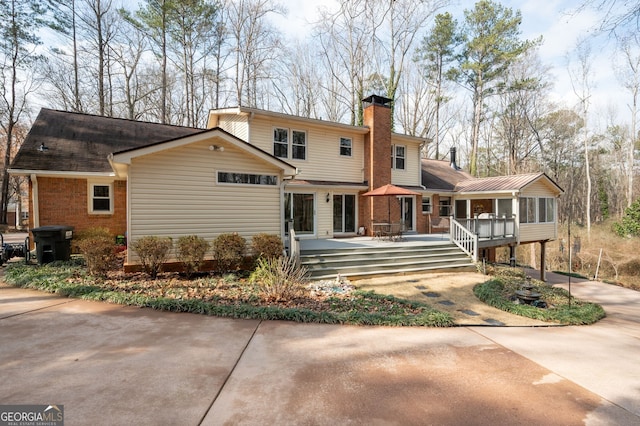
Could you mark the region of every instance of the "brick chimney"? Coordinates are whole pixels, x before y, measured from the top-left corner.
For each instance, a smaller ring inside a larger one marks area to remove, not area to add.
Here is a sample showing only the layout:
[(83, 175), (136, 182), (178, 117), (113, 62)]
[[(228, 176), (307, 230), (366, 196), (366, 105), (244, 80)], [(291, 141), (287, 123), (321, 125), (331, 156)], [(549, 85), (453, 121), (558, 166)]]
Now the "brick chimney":
[[(364, 170), (366, 179), (371, 190), (391, 183), (391, 99), (376, 95), (372, 95), (363, 99), (364, 125), (369, 127), (369, 132), (365, 137)], [(372, 229), (371, 224), (375, 222), (386, 222), (389, 214), (387, 197), (362, 197), (360, 208), (360, 223), (367, 227), (369, 233)]]

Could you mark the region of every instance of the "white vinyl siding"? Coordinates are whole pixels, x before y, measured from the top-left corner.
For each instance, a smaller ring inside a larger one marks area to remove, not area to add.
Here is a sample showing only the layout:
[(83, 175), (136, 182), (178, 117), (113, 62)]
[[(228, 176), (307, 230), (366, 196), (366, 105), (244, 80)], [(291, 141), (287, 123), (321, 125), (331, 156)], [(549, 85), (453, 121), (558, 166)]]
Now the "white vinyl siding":
[[(231, 164), (238, 172), (262, 175), (276, 175), (281, 179), (281, 171), (229, 145), (225, 145), (225, 152), (211, 151), (207, 147), (213, 142), (220, 143), (220, 141), (205, 141), (184, 147), (172, 149), (134, 159), (130, 167), (128, 199), (130, 209), (129, 240), (134, 241), (143, 236), (151, 235), (171, 237), (175, 240), (181, 236), (195, 234), (210, 241), (222, 233), (237, 232), (249, 241), (251, 236), (263, 232), (280, 235), (281, 222), (280, 185), (247, 185), (217, 184), (217, 170), (229, 170)], [(135, 254), (129, 252), (130, 262)]]
[(247, 117), (240, 115), (225, 115), (219, 117), (218, 127), (234, 135), (240, 139), (244, 141), (249, 141), (249, 126), (247, 122)]
[[(356, 133), (350, 134), (343, 129), (326, 127), (310, 126), (305, 128), (304, 124), (282, 120), (267, 119), (263, 117), (255, 117), (251, 122), (251, 143), (264, 151), (272, 153), (274, 141), (273, 134), (275, 128), (283, 128), (306, 132), (306, 160), (291, 158), (285, 160), (290, 164), (299, 168), (300, 172), (296, 179), (317, 180), (326, 180), (346, 182), (363, 182), (364, 154), (364, 136)], [(352, 157), (340, 155), (335, 143), (342, 137), (352, 138)]]
[(420, 144), (405, 143), (403, 140), (402, 142), (396, 143), (405, 146), (405, 156), (404, 160), (405, 166), (404, 170), (392, 168), (391, 173), (392, 183), (396, 185), (416, 186), (420, 186), (421, 182), (420, 146)]
[[(519, 223), (519, 241), (522, 243), (557, 239), (557, 224), (555, 220), (553, 222), (541, 223)], [(543, 198), (555, 198), (554, 190), (542, 180), (529, 185), (520, 195), (521, 198), (532, 198), (534, 201), (534, 210), (536, 213), (536, 221), (538, 210), (538, 199)], [(556, 203), (554, 200), (554, 218), (556, 217), (555, 213)], [(519, 211), (520, 216), (523, 212)]]

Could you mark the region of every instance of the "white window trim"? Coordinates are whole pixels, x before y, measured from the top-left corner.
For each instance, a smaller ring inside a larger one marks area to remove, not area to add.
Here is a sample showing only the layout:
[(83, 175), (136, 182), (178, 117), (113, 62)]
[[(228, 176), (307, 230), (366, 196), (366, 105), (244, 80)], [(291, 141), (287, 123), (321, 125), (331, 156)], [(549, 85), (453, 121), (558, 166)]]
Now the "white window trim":
[[(287, 132), (287, 157), (279, 157), (275, 155), (275, 138), (272, 142), (272, 152), (275, 157), (283, 159), (298, 161), (307, 161), (309, 154), (309, 132), (306, 130), (296, 128), (292, 128), (280, 126), (273, 126), (272, 133), (277, 129), (286, 130)], [(304, 158), (293, 158), (293, 152), (294, 146), (304, 146)], [(304, 145), (294, 144), (293, 137), (294, 132), (304, 133)]]
[[(433, 212), (433, 201), (432, 196), (428, 195), (423, 195), (422, 197), (421, 210), (423, 214), (432, 214)], [(428, 211), (424, 211), (423, 207), (424, 203), (425, 200), (429, 200), (429, 209)]]
[[(393, 144), (392, 147), (392, 170), (406, 171), (407, 169), (407, 146), (405, 145), (397, 144)], [(402, 158), (404, 161), (404, 168), (397, 168), (396, 165), (396, 159), (398, 158)], [(397, 154), (397, 147), (402, 147), (404, 150), (404, 155), (403, 157), (398, 157)]]
[[(343, 136), (339, 138), (339, 156), (341, 157), (345, 157), (349, 158), (353, 157), (353, 139), (349, 137), (343, 137)], [(345, 155), (341, 152), (343, 147), (342, 144), (342, 139), (350, 141), (349, 142), (349, 150), (350, 154), (349, 155)]]
[[(280, 180), (279, 176), (275, 173), (264, 173), (248, 172), (244, 172), (225, 170), (217, 170), (215, 173), (216, 185), (227, 186), (235, 186), (258, 187), (276, 187), (280, 184)], [(243, 174), (252, 175), (271, 176), (276, 178), (276, 184), (264, 184), (246, 183), (224, 182), (219, 182), (219, 173), (226, 173)]]
[[(306, 161), (308, 157), (308, 132), (305, 130), (291, 128), (289, 132), (290, 132), (290, 159), (300, 161)], [(294, 146), (304, 146), (304, 158), (300, 159), (301, 158), (294, 158), (293, 155)], [(294, 144), (294, 138), (293, 136), (294, 132), (303, 133), (304, 135), (304, 145)]]
[[(114, 215), (114, 186), (113, 181), (106, 182), (94, 181), (88, 181), (87, 196), (87, 201), (88, 213), (94, 215)], [(93, 210), (93, 202), (94, 198), (93, 195), (95, 186), (105, 186), (109, 187), (109, 205), (110, 209), (108, 211), (104, 210)]]

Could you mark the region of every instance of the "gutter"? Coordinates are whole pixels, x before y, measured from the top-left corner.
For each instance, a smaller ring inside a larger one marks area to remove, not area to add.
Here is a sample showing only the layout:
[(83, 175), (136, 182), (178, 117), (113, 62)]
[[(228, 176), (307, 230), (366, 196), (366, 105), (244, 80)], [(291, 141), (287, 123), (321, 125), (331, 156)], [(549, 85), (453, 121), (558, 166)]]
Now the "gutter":
[(33, 227), (37, 229), (40, 225), (39, 218), (39, 205), (38, 201), (39, 197), (38, 192), (38, 188), (37, 175), (34, 173), (30, 175), (30, 179), (32, 186), (32, 195), (33, 217)]

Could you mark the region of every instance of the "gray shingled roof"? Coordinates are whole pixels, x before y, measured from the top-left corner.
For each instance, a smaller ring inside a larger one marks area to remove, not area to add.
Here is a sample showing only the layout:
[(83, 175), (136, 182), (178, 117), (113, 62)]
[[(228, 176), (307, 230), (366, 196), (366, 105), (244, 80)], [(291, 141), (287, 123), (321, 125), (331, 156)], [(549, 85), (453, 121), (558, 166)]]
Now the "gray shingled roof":
[[(14, 160), (10, 169), (18, 170), (76, 172), (112, 172), (107, 158), (110, 153), (136, 148), (201, 132), (203, 129), (190, 128), (91, 115), (46, 109), (42, 109)], [(43, 143), (48, 149), (43, 152), (38, 149)]]
[(457, 183), (467, 180), (474, 178), (463, 170), (451, 168), (450, 162), (445, 160), (422, 159), (421, 164), (422, 167), (421, 176), (422, 185), (428, 190), (447, 191), (454, 191)]

